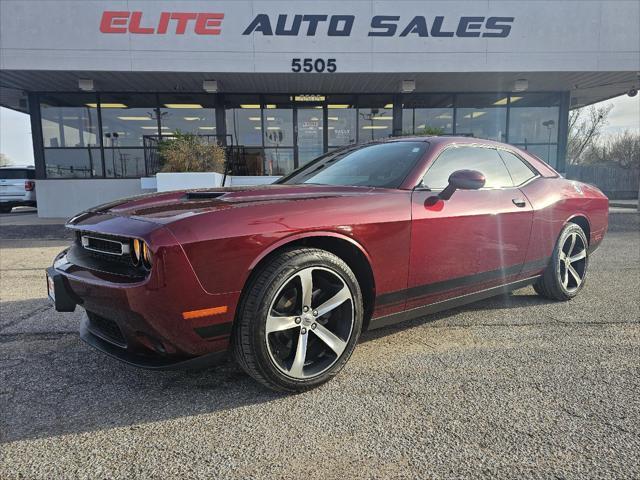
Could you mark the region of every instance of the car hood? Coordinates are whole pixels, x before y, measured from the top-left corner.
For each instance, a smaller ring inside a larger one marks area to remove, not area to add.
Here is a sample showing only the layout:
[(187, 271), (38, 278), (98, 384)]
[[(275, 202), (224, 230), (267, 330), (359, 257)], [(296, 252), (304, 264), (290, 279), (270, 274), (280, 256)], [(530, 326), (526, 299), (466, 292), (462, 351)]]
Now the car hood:
[[(99, 206), (82, 213), (74, 218), (78, 219), (93, 215), (107, 214), (112, 216), (127, 217), (164, 224), (188, 217), (222, 209), (243, 208), (258, 204), (306, 201), (319, 198), (361, 195), (371, 191), (372, 187), (331, 186), (303, 184), (305, 185), (269, 185), (245, 187), (230, 187), (211, 189), (187, 190), (145, 195), (120, 200)], [(73, 219), (69, 223), (75, 223)]]

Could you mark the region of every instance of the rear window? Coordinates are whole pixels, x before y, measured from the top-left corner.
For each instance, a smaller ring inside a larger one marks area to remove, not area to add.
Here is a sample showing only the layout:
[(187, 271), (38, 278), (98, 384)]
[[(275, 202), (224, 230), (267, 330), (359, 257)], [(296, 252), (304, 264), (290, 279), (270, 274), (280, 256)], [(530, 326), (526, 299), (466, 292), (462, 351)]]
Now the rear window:
[(0, 168), (0, 179), (12, 180), (19, 179), (35, 179), (35, 171), (31, 169), (17, 168)]
[(428, 142), (416, 141), (398, 141), (389, 143), (371, 144), (355, 147), (324, 155), (315, 160), (278, 182), (285, 184), (299, 184), (303, 183), (342, 186), (361, 186), (391, 188), (398, 188), (404, 179), (424, 154), (428, 146)]
[(516, 186), (520, 185), (524, 183), (535, 176), (536, 174), (532, 169), (513, 153), (503, 150), (497, 150), (506, 165)]

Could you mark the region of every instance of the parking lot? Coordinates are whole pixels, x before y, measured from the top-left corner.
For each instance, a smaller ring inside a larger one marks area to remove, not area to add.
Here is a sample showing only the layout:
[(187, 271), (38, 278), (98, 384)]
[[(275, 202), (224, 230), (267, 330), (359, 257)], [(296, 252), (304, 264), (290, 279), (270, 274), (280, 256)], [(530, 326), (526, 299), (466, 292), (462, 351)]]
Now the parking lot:
[(569, 303), (551, 303), (536, 296), (532, 288), (364, 335), (351, 360), (333, 382), (301, 395), (276, 394), (262, 388), (231, 363), (200, 372), (150, 372), (129, 367), (91, 349), (78, 339), (79, 310), (72, 314), (55, 313), (45, 299), (44, 269), (66, 242), (57, 226), (43, 226), (37, 231), (21, 226), (3, 226), (0, 235), (0, 478), (265, 478), (396, 478), (531, 477), (549, 478), (640, 477), (640, 245), (638, 213), (611, 214), (611, 229), (601, 249), (592, 257), (587, 284), (578, 298)]

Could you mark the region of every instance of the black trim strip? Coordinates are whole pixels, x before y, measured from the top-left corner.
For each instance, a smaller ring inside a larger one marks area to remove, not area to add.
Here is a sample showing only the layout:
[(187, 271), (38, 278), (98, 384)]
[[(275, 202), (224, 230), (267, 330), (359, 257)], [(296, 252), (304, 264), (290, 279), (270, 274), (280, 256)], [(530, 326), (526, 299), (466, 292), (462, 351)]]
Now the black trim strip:
[(539, 276), (535, 276), (507, 284), (456, 297), (431, 304), (377, 318), (373, 318), (370, 322), (369, 326), (369, 330), (385, 327), (407, 320), (418, 318), (423, 316), (458, 307), (471, 303), (515, 290), (529, 285), (535, 283)]
[(217, 324), (201, 327), (194, 328), (194, 331), (202, 338), (206, 339), (210, 338), (223, 336), (231, 334), (232, 328), (232, 322), (223, 323)]
[(549, 257), (521, 264), (518, 264), (508, 267), (476, 274), (413, 287), (406, 289), (384, 294), (377, 297), (376, 302), (377, 306), (385, 306), (403, 301), (421, 297), (450, 290), (514, 275), (520, 273), (545, 268), (549, 261)]

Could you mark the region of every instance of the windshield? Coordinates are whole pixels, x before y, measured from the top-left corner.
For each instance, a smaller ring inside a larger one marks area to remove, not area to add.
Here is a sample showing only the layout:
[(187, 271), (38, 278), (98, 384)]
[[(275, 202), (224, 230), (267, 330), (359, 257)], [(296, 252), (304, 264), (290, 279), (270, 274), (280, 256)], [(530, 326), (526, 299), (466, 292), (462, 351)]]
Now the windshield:
[(358, 146), (323, 155), (279, 181), (282, 184), (300, 184), (304, 183), (343, 186), (363, 186), (387, 188), (398, 188), (411, 170), (427, 149), (428, 142), (420, 141), (397, 141), (387, 143), (369, 144), (362, 146)]

